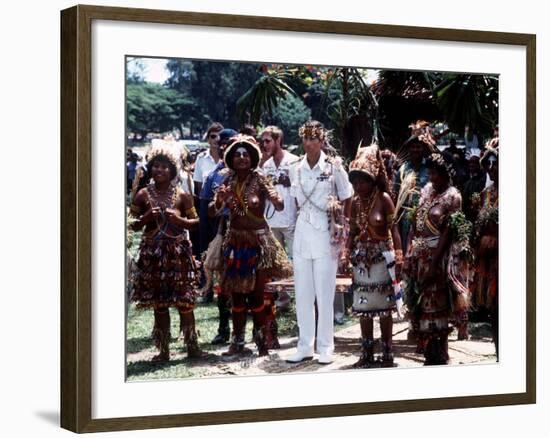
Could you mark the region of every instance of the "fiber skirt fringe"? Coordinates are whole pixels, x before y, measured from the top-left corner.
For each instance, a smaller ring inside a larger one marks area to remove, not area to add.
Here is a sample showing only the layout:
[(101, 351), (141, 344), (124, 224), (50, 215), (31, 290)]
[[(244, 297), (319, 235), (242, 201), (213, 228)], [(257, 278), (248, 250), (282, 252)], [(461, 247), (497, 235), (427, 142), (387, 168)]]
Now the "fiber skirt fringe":
[(225, 260), (225, 267), (222, 285), (223, 293), (249, 293), (253, 291), (256, 285), (257, 277), (260, 273), (267, 278), (274, 278), (279, 279), (286, 278), (292, 275), (292, 267), (283, 248), (274, 236), (270, 229), (252, 230), (235, 230), (230, 228), (226, 235), (223, 246), (223, 252)]
[(437, 317), (449, 316), (451, 313), (451, 292), (447, 282), (446, 269), (446, 263), (442, 263), (441, 268), (435, 278), (430, 279), (431, 273), (431, 264), (439, 242), (439, 236), (427, 238), (415, 238), (412, 243), (405, 267), (406, 274), (408, 278), (406, 298), (407, 303), (410, 313), (420, 320), (430, 320)]
[(194, 308), (196, 292), (198, 285), (198, 271), (192, 255), (192, 248), (190, 242), (183, 238), (166, 238), (157, 234), (153, 236), (143, 238), (140, 246), (139, 255), (134, 280), (134, 286), (131, 301), (137, 303), (138, 308), (158, 308), (174, 306), (180, 308)]

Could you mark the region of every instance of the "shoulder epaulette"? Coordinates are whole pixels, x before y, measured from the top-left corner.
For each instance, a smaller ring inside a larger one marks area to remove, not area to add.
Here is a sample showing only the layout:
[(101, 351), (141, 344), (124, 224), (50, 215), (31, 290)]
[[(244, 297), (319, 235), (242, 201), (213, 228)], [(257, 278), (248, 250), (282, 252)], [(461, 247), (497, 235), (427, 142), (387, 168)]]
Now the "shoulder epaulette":
[(288, 165), (291, 166), (295, 165), (302, 161), (304, 156), (306, 155), (301, 155), (303, 156), (300, 156), (296, 159), (292, 161), (289, 162)]

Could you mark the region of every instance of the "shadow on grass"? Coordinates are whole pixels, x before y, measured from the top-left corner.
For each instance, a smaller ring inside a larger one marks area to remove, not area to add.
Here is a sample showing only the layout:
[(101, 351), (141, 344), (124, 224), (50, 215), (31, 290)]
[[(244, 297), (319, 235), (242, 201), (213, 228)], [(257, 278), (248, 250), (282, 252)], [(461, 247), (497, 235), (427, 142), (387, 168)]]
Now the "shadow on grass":
[(150, 361), (139, 361), (131, 362), (127, 363), (127, 377), (134, 377), (146, 374), (154, 373), (160, 371), (168, 371), (171, 369), (180, 365), (186, 365), (187, 361), (186, 359), (180, 359), (178, 360), (172, 360), (164, 362), (158, 362), (154, 363)]
[(149, 349), (153, 344), (153, 340), (149, 337), (139, 337), (135, 338), (131, 338), (127, 340), (127, 354), (138, 353), (142, 351)]

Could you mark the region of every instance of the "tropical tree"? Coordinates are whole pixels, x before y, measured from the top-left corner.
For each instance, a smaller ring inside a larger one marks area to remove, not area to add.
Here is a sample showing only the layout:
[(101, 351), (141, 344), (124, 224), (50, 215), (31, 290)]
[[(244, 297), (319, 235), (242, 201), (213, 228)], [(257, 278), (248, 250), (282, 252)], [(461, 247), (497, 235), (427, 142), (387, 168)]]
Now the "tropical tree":
[(241, 122), (237, 116), (237, 99), (244, 94), (261, 75), (257, 64), (247, 63), (212, 61), (189, 61), (177, 59), (169, 61), (167, 65), (170, 75), (166, 83), (167, 87), (181, 92), (194, 101), (192, 112), (189, 116), (194, 129), (205, 131), (209, 122), (216, 121), (228, 127), (238, 128)]
[(301, 98), (293, 94), (289, 94), (285, 99), (281, 100), (273, 110), (273, 114), (269, 116), (264, 115), (262, 120), (264, 125), (275, 125), (279, 127), (283, 130), (285, 138), (285, 143), (288, 145), (301, 143), (298, 134), (299, 127), (304, 124), (307, 120), (311, 119), (311, 110), (305, 104)]
[(379, 139), (381, 145), (398, 151), (409, 135), (409, 125), (420, 119), (432, 121), (443, 120), (444, 117), (434, 98), (433, 89), (441, 79), (440, 74), (433, 72), (425, 72), (381, 70), (378, 75), (378, 79), (371, 88), (379, 103), (378, 122), (380, 126), (380, 134)]
[(267, 69), (264, 65), (263, 69), (265, 73), (237, 100), (237, 116), (242, 123), (247, 123), (254, 126), (258, 125), (264, 115), (268, 117), (273, 115), (274, 110), (280, 102), (284, 100), (289, 96), (297, 96), (295, 92), (287, 83), (293, 75), (285, 70), (279, 70)]
[(492, 75), (466, 74), (444, 74), (442, 81), (434, 88), (434, 92), (437, 104), (444, 115), (445, 120), (451, 130), (462, 135), (465, 127), (469, 126), (472, 132), (477, 132), (486, 137), (490, 136), (494, 127), (498, 122), (498, 76)]
[(136, 138), (137, 134), (143, 138), (149, 133), (162, 133), (175, 129), (179, 129), (182, 135), (182, 126), (187, 122), (186, 115), (193, 111), (194, 105), (192, 101), (182, 94), (174, 90), (169, 89), (159, 84), (158, 83), (132, 83), (127, 86), (127, 129), (128, 133), (133, 133)]

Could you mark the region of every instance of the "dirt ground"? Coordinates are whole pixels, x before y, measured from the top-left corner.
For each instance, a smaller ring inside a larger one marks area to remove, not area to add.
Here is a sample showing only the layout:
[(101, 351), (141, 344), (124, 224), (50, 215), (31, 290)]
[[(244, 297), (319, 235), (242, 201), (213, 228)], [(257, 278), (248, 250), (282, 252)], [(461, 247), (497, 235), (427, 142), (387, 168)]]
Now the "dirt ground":
[[(208, 377), (236, 375), (255, 375), (297, 372), (323, 372), (350, 369), (352, 364), (358, 360), (360, 351), (360, 328), (358, 323), (339, 330), (336, 325), (334, 362), (328, 365), (319, 364), (316, 355), (313, 360), (295, 364), (285, 362), (285, 358), (291, 355), (294, 351), (297, 341), (296, 337), (280, 338), (281, 350), (271, 350), (270, 356), (260, 357), (256, 356), (254, 343), (246, 344), (254, 353), (243, 357), (225, 357), (220, 354), (227, 349), (227, 345), (214, 350), (204, 359), (188, 360), (184, 351), (174, 351), (171, 355), (171, 361), (175, 361), (193, 368), (193, 377)], [(470, 324), (471, 339), (466, 341), (456, 341), (456, 330), (451, 333), (449, 340), (450, 365), (492, 363), (496, 361), (495, 348), (490, 338), (488, 325), (484, 324)], [(404, 321), (394, 321), (394, 354), (396, 367), (411, 367), (422, 366), (424, 360), (423, 356), (415, 352), (415, 345), (407, 340), (407, 331), (408, 323)], [(150, 359), (141, 354), (134, 357), (128, 357), (129, 361)], [(375, 320), (375, 337), (379, 338), (380, 334)]]

